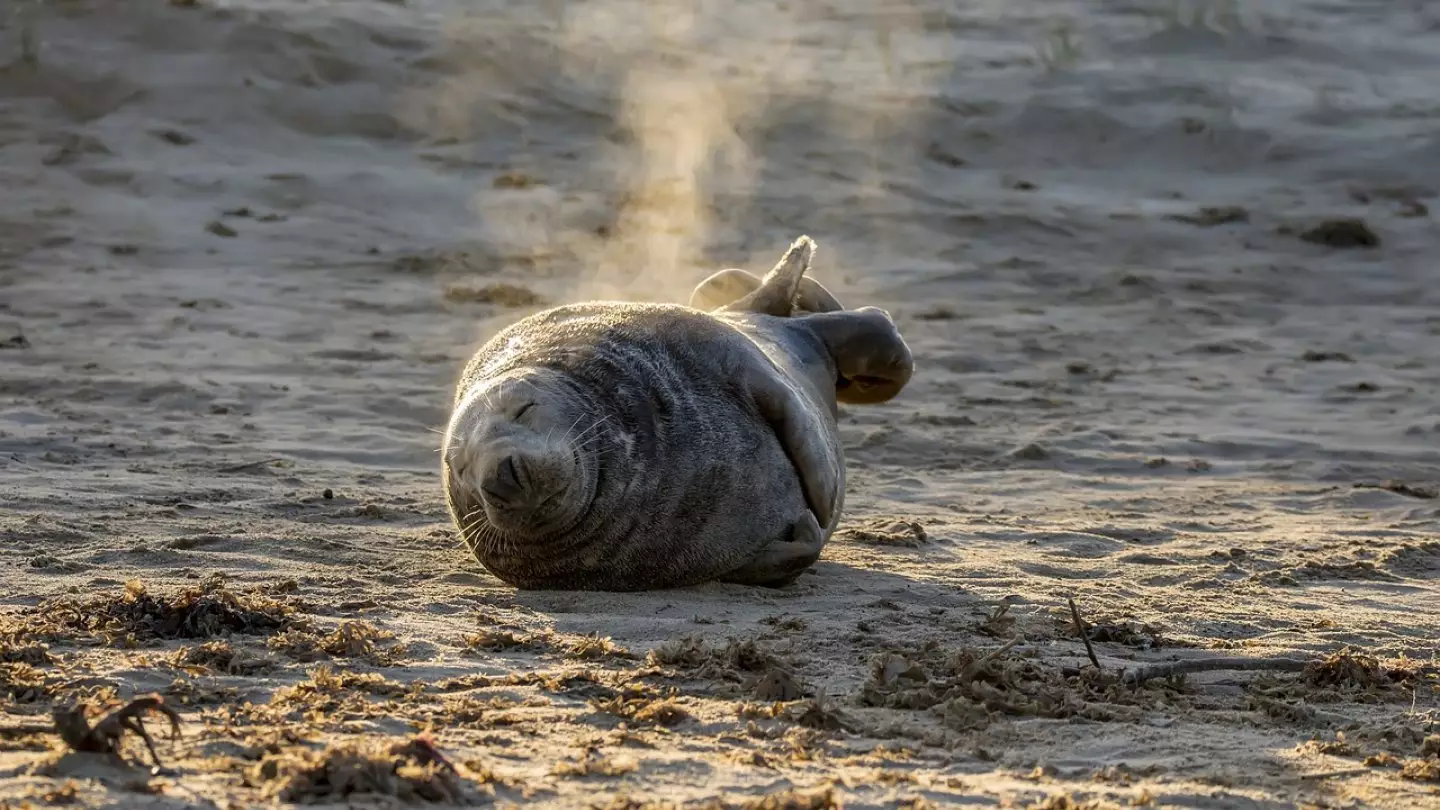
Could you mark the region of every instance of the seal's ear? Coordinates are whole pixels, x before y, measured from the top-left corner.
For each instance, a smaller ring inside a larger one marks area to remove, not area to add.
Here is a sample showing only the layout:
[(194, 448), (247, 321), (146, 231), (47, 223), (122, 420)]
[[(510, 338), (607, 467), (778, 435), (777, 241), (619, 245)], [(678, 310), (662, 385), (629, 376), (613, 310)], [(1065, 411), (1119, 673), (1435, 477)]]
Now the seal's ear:
[(738, 301), (725, 307), (726, 310), (751, 312), (788, 318), (792, 313), (801, 282), (811, 263), (816, 247), (814, 241), (810, 237), (802, 235), (794, 241), (781, 259), (763, 279), (758, 287)]
[(837, 365), (836, 397), (838, 401), (853, 404), (873, 404), (888, 401), (897, 395), (908, 382), (913, 372), (913, 361), (910, 351), (889, 314), (876, 307), (863, 307), (858, 309), (805, 316), (801, 322), (821, 339)]
[[(729, 268), (717, 272), (701, 281), (693, 290), (689, 302), (689, 307), (710, 311), (728, 307), (760, 288), (762, 281), (759, 277), (743, 269)], [(806, 313), (830, 312), (842, 310), (843, 306), (829, 290), (813, 278), (806, 276), (801, 279), (799, 291), (794, 300), (794, 310)]]

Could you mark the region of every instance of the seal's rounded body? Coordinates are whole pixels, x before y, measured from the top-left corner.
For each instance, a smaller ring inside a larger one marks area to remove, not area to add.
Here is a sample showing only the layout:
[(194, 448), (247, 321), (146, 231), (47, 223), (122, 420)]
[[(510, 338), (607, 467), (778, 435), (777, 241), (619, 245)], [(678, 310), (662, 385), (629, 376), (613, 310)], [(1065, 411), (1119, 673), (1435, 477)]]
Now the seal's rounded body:
[(688, 306), (605, 302), (558, 306), (527, 318), (498, 333), (473, 356), (460, 378), (443, 456), (446, 497), (463, 539), (484, 566), (506, 582), (522, 588), (632, 590), (677, 587), (715, 579), (761, 585), (785, 585), (813, 563), (840, 518), (844, 496), (844, 460), (835, 421), (837, 394), (849, 384), (846, 369), (872, 332), (892, 338), (880, 364), (891, 373), (860, 375), (861, 381), (908, 379), (910, 357), (888, 317), (876, 309), (794, 316), (792, 301), (814, 244), (802, 238), (763, 285), (789, 263), (783, 307), (752, 300), (766, 292), (760, 281), (743, 301), (708, 312)]

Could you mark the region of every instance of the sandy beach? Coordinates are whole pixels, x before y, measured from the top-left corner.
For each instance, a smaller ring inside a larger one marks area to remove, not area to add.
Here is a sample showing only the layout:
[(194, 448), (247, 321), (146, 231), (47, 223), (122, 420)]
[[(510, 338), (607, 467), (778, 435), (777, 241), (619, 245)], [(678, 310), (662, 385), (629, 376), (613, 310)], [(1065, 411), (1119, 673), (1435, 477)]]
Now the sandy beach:
[[(0, 808), (478, 805), (572, 808), (1440, 808), (1440, 234), (1432, 209), (1440, 182), (1440, 5), (1416, 2), (980, 2), (498, 0), (4, 0), (0, 27)], [(600, 298), (684, 302), (693, 284), (723, 266), (765, 271), (800, 233), (820, 244), (813, 274), (848, 304), (887, 308), (915, 353), (916, 376), (897, 400), (840, 413), (849, 474), (845, 521), (816, 566), (783, 590), (723, 585), (634, 594), (515, 591), (469, 557), (447, 521), (436, 453), (461, 365), (498, 328), (552, 304)], [(111, 708), (156, 692), (177, 712), (179, 737), (152, 715), (158, 771), (139, 737), (126, 736), (118, 760), (53, 734), (52, 707)], [(1222, 657), (1273, 664), (1130, 681), (1144, 666)]]

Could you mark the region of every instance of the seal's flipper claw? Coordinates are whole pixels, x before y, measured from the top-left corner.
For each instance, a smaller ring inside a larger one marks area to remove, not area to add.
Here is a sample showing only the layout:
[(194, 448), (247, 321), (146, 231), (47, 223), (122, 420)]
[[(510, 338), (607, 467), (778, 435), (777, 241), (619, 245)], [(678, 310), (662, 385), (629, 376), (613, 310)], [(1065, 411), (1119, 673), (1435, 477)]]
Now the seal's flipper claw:
[(795, 300), (800, 290), (801, 282), (809, 268), (816, 249), (816, 244), (809, 236), (803, 235), (794, 241), (781, 259), (762, 280), (758, 288), (725, 309), (755, 312), (782, 317), (790, 317), (795, 305)]
[(764, 547), (756, 557), (739, 568), (719, 577), (719, 581), (763, 587), (780, 587), (793, 583), (820, 555), (826, 542), (826, 533), (821, 528), (814, 514), (807, 510), (802, 518), (792, 525), (790, 537), (772, 542)]

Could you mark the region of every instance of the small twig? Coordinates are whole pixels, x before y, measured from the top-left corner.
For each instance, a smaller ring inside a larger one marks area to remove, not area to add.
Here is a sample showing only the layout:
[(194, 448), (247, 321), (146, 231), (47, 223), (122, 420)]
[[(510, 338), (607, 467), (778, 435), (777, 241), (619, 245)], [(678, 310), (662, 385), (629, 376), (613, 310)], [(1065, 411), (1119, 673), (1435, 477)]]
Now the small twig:
[(1354, 768), (1340, 769), (1330, 771), (1298, 774), (1301, 779), (1326, 779), (1370, 773), (1372, 769), (1367, 767), (1358, 767)]
[(1095, 653), (1079, 611), (1073, 598), (1067, 598), (1071, 613), (1076, 629), (1084, 643), (1088, 657), (1097, 671), (1103, 671), (1101, 666)]
[(1023, 636), (1017, 635), (1000, 647), (990, 652), (968, 665), (960, 677), (964, 679), (969, 679), (983, 667), (1021, 642)]
[(232, 473), (244, 471), (251, 468), (260, 467), (278, 462), (282, 462), (286, 459), (280, 458), (268, 458), (262, 460), (254, 461), (217, 469), (217, 473)]
[(1277, 657), (1271, 658), (1223, 657), (1221, 658), (1195, 659), (1143, 666), (1123, 673), (1122, 680), (1128, 684), (1137, 684), (1152, 679), (1192, 673), (1227, 670), (1240, 671), (1254, 671), (1265, 670), (1295, 672), (1303, 671), (1312, 662), (1302, 659)]

